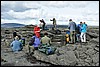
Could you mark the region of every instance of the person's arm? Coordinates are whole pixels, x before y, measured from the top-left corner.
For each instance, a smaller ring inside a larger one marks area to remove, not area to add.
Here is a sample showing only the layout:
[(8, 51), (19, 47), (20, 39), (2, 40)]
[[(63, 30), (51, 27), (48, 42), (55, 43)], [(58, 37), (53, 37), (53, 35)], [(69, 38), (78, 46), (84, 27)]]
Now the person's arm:
[(51, 38), (49, 41), (50, 46), (52, 42), (51, 43)]
[(84, 29), (84, 25), (83, 26), (82, 24), (81, 29)]
[(13, 42), (9, 45), (12, 47), (13, 47)]
[(21, 42), (20, 43), (20, 47), (23, 48), (23, 46)]
[(70, 29), (70, 24), (69, 22), (68, 29)]
[(52, 20), (50, 19), (50, 21), (54, 21)]

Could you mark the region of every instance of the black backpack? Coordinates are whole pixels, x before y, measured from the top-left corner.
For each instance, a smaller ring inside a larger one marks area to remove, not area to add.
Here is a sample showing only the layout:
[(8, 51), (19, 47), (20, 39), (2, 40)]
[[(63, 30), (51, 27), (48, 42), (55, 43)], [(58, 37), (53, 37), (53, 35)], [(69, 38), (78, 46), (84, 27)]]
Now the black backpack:
[(31, 46), (34, 44), (35, 38), (36, 37), (34, 37), (30, 39), (29, 44)]

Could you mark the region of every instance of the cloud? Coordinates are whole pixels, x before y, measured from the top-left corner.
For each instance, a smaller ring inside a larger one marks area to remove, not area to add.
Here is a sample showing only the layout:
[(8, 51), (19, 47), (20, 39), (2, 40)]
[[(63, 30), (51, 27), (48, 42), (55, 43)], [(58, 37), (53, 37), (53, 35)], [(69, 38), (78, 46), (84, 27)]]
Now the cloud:
[(62, 24), (63, 21), (63, 24), (66, 24), (67, 20), (71, 18), (77, 22), (81, 21), (81, 20), (85, 21), (83, 20), (91, 20), (95, 22), (95, 21), (98, 22), (97, 26), (99, 23), (99, 1), (1, 1), (1, 19), (6, 20), (6, 22), (10, 22), (11, 21), (20, 23), (19, 22), (26, 24), (28, 23), (26, 22), (31, 23), (32, 23), (32, 21), (36, 22), (37, 24), (38, 20), (38, 19), (42, 18), (46, 20), (45, 21), (49, 24), (52, 24), (52, 22), (50, 22), (50, 18), (51, 20), (54, 16), (57, 20), (57, 23), (60, 24)]
[(7, 11), (7, 14), (17, 19), (24, 19), (29, 18), (27, 19), (32, 18), (30, 19), (35, 18), (39, 18), (39, 10), (35, 10), (31, 9), (23, 12), (15, 12), (12, 10), (11, 9), (8, 13)]

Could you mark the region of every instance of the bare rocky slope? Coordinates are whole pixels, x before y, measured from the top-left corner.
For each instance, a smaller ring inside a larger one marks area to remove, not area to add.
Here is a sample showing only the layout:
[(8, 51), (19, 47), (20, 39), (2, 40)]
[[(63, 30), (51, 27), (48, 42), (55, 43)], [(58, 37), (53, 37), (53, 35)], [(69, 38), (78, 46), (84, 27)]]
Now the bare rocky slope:
[[(1, 31), (1, 55), (2, 59), (5, 59), (1, 61), (1, 65), (4, 66), (46, 66), (57, 65), (74, 66), (99, 66), (99, 28), (88, 28), (87, 35), (86, 34), (87, 38), (87, 43), (78, 43), (66, 45), (64, 40), (66, 32), (65, 33), (66, 29), (58, 29), (61, 30), (61, 34), (54, 34), (54, 31), (53, 34), (51, 29), (47, 30), (47, 31), (49, 34), (49, 36), (52, 40), (52, 46), (56, 47), (57, 49), (54, 54), (50, 55), (47, 55), (43, 53), (38, 51), (38, 50), (33, 53), (35, 54), (30, 55), (28, 54), (28, 50), (27, 46), (30, 38), (32, 37), (33, 31), (33, 26), (32, 28), (30, 27), (24, 27), (20, 28), (2, 28)], [(13, 30), (17, 29), (15, 30), (17, 30), (17, 34), (18, 34), (25, 38), (25, 44), (26, 44), (23, 49), (23, 50), (18, 53), (14, 53), (12, 52), (10, 47), (9, 46), (12, 41), (13, 41), (12, 34)], [(41, 36), (43, 36), (43, 33), (46, 31), (41, 31)]]

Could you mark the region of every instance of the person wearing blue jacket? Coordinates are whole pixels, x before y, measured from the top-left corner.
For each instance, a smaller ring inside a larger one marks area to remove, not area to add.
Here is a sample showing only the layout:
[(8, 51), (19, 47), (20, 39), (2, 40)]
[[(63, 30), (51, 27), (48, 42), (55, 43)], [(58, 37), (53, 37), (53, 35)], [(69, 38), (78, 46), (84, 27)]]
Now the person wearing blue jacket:
[(81, 23), (77, 25), (77, 29), (76, 34), (77, 32), (76, 37), (76, 41), (79, 42), (80, 42), (81, 38), (80, 39), (81, 31), (82, 22), (79, 22)]
[(14, 41), (10, 44), (11, 47), (13, 52), (17, 52), (22, 50), (23, 49), (23, 45), (22, 44), (19, 40), (18, 36), (16, 36)]
[(31, 38), (35, 38), (34, 42), (32, 46), (34, 46), (34, 48), (36, 51), (41, 43), (40, 42), (40, 38), (36, 37), (38, 36), (34, 36)]
[(28, 45), (29, 52), (30, 54), (34, 53), (35, 50), (38, 50), (38, 46), (39, 47), (41, 43), (40, 42), (40, 38), (38, 38), (34, 33), (30, 41), (29, 42), (29, 47)]
[(83, 23), (81, 29), (81, 37), (80, 35), (81, 39), (81, 42), (86, 42), (86, 38), (87, 26), (85, 23)]

